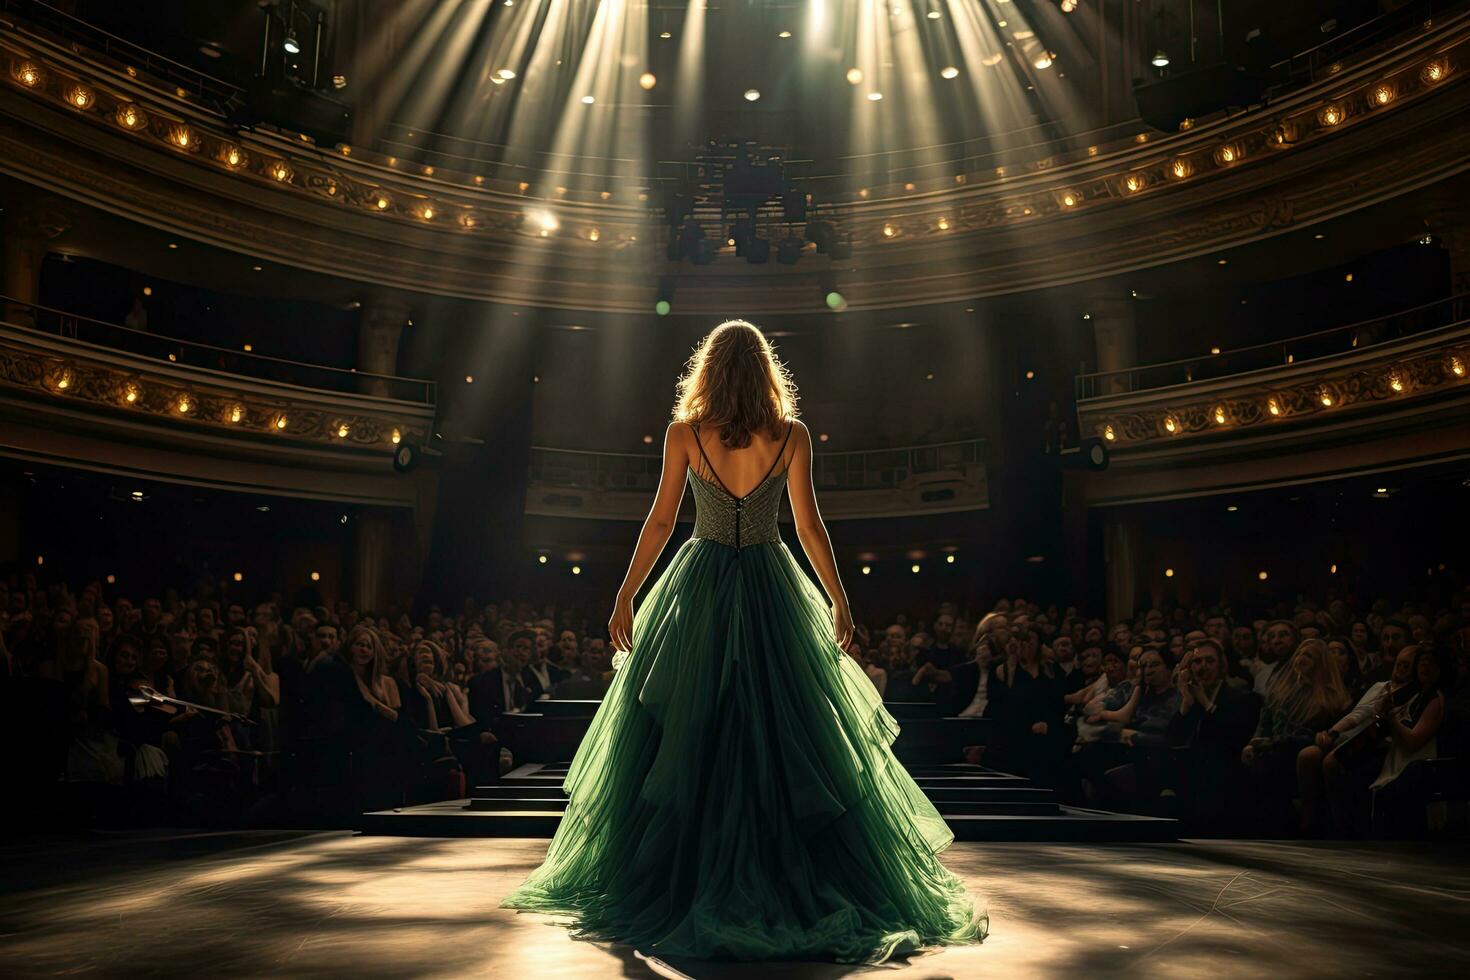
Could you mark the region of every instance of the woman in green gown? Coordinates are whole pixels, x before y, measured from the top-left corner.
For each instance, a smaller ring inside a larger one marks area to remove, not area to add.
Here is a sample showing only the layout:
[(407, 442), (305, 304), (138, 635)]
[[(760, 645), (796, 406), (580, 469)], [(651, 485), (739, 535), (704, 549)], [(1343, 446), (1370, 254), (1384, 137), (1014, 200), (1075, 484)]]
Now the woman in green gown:
[[(853, 622), (812, 486), (812, 436), (796, 416), (796, 388), (761, 330), (739, 319), (716, 326), (691, 356), (665, 438), (661, 481), (609, 622), (616, 674), (564, 779), (568, 805), (544, 861), (500, 906), (553, 914), (577, 937), (627, 943), (651, 954), (729, 960), (826, 959), (849, 963), (878, 963), (925, 946), (980, 942), (989, 930), (986, 909), (935, 856), (954, 840), (951, 830), (891, 751), (899, 727), (858, 663), (844, 653)], [(673, 532), (686, 481), (696, 497), (696, 525), (633, 613), (632, 602)], [(797, 536), (830, 601), (823, 597), (779, 535), (777, 517), (783, 488), (788, 489)]]

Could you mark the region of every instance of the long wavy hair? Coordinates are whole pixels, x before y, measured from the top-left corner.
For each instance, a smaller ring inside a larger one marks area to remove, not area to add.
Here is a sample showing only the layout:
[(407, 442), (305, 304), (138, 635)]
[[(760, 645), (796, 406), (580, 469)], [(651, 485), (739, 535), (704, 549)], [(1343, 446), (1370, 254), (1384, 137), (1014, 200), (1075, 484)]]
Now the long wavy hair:
[(716, 428), (724, 445), (733, 448), (748, 447), (755, 432), (764, 432), (776, 440), (784, 434), (784, 424), (797, 416), (797, 391), (788, 371), (761, 330), (747, 321), (736, 319), (720, 323), (699, 343), (678, 383), (673, 420)]
[(1286, 666), (1278, 671), (1266, 695), (1266, 701), (1299, 722), (1327, 713), (1345, 711), (1351, 702), (1336, 662), (1325, 641), (1317, 638), (1310, 638), (1301, 642), (1293, 653), (1291, 659), (1304, 652), (1314, 663), (1314, 670), (1305, 691), (1289, 661)]

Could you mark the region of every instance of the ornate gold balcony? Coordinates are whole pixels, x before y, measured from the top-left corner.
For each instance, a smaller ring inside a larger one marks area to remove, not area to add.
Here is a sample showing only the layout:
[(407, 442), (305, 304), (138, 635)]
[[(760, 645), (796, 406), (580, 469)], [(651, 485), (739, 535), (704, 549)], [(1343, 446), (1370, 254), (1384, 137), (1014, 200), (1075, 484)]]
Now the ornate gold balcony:
[(25, 458), (120, 471), (155, 470), (160, 477), (283, 492), (302, 492), (375, 502), (401, 503), (402, 491), (392, 488), (394, 455), (404, 447), (418, 448), (429, 442), (435, 413), (433, 384), (412, 379), (377, 377), (176, 340), (38, 307), (9, 303), (7, 319), (0, 321), (0, 413), (6, 432), (0, 450)]
[(1078, 378), (1078, 431), (1101, 438), (1111, 450), (1111, 468), (1085, 477), (1088, 498), (1092, 503), (1121, 502), (1322, 479), (1422, 465), (1463, 456), (1470, 446), (1470, 297), (1460, 296), (1386, 317), (1253, 347), (1197, 358)]
[[(510, 181), (370, 153), (348, 146), (325, 148), (282, 134), (234, 132), (217, 112), (138, 71), (13, 26), (0, 29), (0, 167), (13, 176), (140, 222), (276, 262), (418, 291), (551, 307), (639, 312), (651, 309), (665, 234), (646, 180), (594, 189)], [(1470, 15), (1458, 14), (1421, 27), (1256, 112), (1197, 124), (1176, 135), (1136, 137), (1092, 146), (1074, 156), (1046, 155), (1028, 164), (969, 169), (859, 192), (833, 205), (831, 220), (854, 238), (856, 253), (844, 266), (842, 291), (851, 309), (891, 307), (1025, 291), (1151, 267), (1290, 231), (1427, 186), (1470, 169), (1470, 87), (1465, 84)], [(680, 309), (691, 312), (823, 310), (816, 265), (746, 267), (727, 262), (681, 274)]]

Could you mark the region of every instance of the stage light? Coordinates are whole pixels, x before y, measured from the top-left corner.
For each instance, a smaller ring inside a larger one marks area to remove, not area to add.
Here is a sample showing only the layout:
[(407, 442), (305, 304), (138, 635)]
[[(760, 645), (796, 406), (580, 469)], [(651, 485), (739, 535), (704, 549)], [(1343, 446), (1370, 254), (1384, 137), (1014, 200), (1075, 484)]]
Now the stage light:
[(845, 299), (841, 293), (835, 290), (831, 290), (826, 293), (825, 298), (825, 302), (828, 308), (836, 312), (840, 312), (846, 309), (847, 303)]
[(177, 399), (175, 407), (180, 414), (188, 414), (193, 407), (193, 403), (187, 395), (182, 395)]
[(1055, 58), (1055, 54), (1046, 50), (1040, 54), (1033, 62), (1034, 67), (1039, 70), (1044, 70), (1050, 68), (1054, 62)]
[(146, 123), (146, 117), (142, 110), (132, 105), (124, 104), (117, 109), (116, 116), (118, 123), (129, 130), (137, 129)]
[(1116, 440), (1116, 435), (1114, 427), (1110, 424), (1104, 426), (1103, 435), (1104, 439), (1111, 442)]
[(350, 428), (348, 424), (344, 423), (339, 423), (336, 433), (339, 438), (346, 438), (350, 432)]
[(1324, 125), (1329, 127), (1334, 126), (1341, 122), (1344, 116), (1342, 110), (1337, 105), (1329, 105), (1323, 109), (1319, 115), (1319, 119)]
[(30, 63), (23, 63), (16, 73), (16, 77), (27, 87), (34, 87), (39, 84), (42, 78), (42, 73), (36, 66)]
[(236, 404), (231, 406), (229, 417), (229, 422), (237, 424), (242, 421), (244, 414), (243, 406)]
[(783, 39), (788, 39), (792, 37), (792, 33), (788, 30), (783, 30), (778, 33), (778, 38)]
[(582, 571), (580, 565), (573, 565), (571, 568), (571, 573), (574, 575), (580, 575)]
[(277, 430), (284, 430), (288, 424), (288, 417), (284, 414), (278, 414), (275, 419), (274, 425)]
[(956, 562), (956, 557), (953, 553), (946, 556), (946, 563), (952, 564)]
[(1391, 374), (1388, 379), (1389, 387), (1396, 393), (1401, 393), (1404, 389), (1404, 384), (1399, 374)]
[(1393, 89), (1386, 85), (1380, 85), (1372, 92), (1372, 101), (1378, 105), (1385, 105), (1392, 101), (1394, 94)]
[(1170, 63), (1170, 59), (1168, 54), (1160, 48), (1155, 53), (1150, 63), (1157, 68), (1166, 68)]
[(93, 103), (94, 97), (91, 90), (81, 85), (77, 85), (71, 89), (68, 95), (68, 101), (74, 108), (81, 109), (85, 109)]
[(144, 500), (145, 496), (144, 492), (141, 490), (135, 490), (131, 492), (131, 498), (135, 501), (140, 502)]
[(471, 384), (474, 382), (474, 378), (472, 374), (468, 374), (464, 376), (464, 380), (466, 384)]
[(295, 55), (300, 53), (301, 49), (300, 45), (297, 39), (294, 27), (287, 30), (283, 44), (284, 50), (289, 54)]
[(310, 580), (314, 582), (319, 582), (321, 577), (319, 571), (312, 571), (310, 574)]
[(504, 80), (510, 80), (516, 78), (516, 72), (507, 68), (497, 69), (496, 76)]
[(548, 557), (545, 555), (539, 555), (537, 559), (539, 564), (546, 564), (548, 561)]
[(745, 91), (743, 96), (746, 101), (753, 102), (759, 100), (762, 94), (755, 88), (750, 88)]
[(946, 217), (940, 217), (936, 224), (937, 229), (941, 231), (947, 231), (950, 227), (950, 223)]
[(651, 72), (645, 72), (641, 74), (639, 81), (640, 87), (646, 91), (651, 90), (657, 85), (657, 77)]
[(1166, 416), (1163, 423), (1166, 431), (1171, 435), (1176, 434), (1180, 431), (1180, 427), (1176, 418), (1172, 416)]
[(244, 576), (242, 572), (237, 571), (234, 572), (232, 577), (234, 581), (238, 583), (243, 581)]
[(333, 88), (339, 90), (345, 89), (347, 85), (347, 79), (345, 75), (339, 73), (333, 75), (331, 80)]
[(124, 401), (129, 404), (135, 404), (141, 395), (141, 390), (138, 384), (129, 382), (126, 386), (124, 393)]
[(1077, 0), (1061, 0), (1060, 7), (1063, 13), (1071, 13), (1075, 11), (1077, 7)]
[(1268, 578), (1268, 573), (1264, 570), (1259, 572), (1257, 577), (1261, 581), (1266, 581)]
[(911, 572), (915, 574), (919, 573), (921, 566), (918, 564), (912, 564), (910, 568)]
[(665, 299), (660, 299), (655, 304), (654, 310), (658, 316), (667, 316), (671, 311), (671, 303)]
[(1440, 62), (1436, 61), (1426, 65), (1421, 74), (1424, 81), (1432, 84), (1440, 81), (1446, 76), (1446, 70), (1444, 65)]
[(547, 237), (559, 228), (559, 221), (551, 212), (543, 209), (534, 209), (525, 214), (526, 219), (534, 229), (538, 231), (541, 237)]
[(891, 238), (895, 236), (897, 232), (893, 225), (885, 223), (882, 228), (882, 233), (885, 238)]
[(863, 565), (861, 568), (861, 573), (864, 575), (871, 575), (871, 567), (867, 565)]
[(591, 105), (595, 103), (595, 97), (589, 94), (582, 96), (580, 101), (585, 105)]
[(867, 94), (868, 101), (873, 102), (877, 102), (883, 99), (883, 93), (875, 91)]
[(940, 74), (943, 79), (953, 79), (957, 77), (959, 73), (958, 68), (952, 65), (941, 68)]
[(1332, 563), (1329, 570), (1330, 574), (1337, 574), (1338, 568), (1337, 564)]
[(1173, 578), (1175, 573), (1173, 568), (1166, 568), (1164, 572), (1166, 578)]
[(1281, 414), (1281, 407), (1279, 401), (1274, 397), (1268, 399), (1267, 406), (1269, 414), (1278, 418)]
[(845, 76), (848, 83), (855, 86), (863, 82), (864, 74), (860, 68), (854, 67), (848, 70)]

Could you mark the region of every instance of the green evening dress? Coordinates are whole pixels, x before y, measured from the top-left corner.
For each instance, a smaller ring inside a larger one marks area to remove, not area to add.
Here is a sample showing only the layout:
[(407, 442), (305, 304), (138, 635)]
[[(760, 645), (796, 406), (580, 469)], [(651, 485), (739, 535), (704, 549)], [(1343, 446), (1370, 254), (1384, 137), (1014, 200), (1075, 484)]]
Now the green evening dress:
[(741, 961), (825, 959), (845, 963), (879, 963), (922, 947), (980, 942), (988, 931), (988, 912), (935, 856), (954, 841), (948, 825), (891, 751), (899, 726), (863, 669), (835, 643), (829, 605), (780, 537), (776, 519), (785, 476), (786, 443), (768, 475), (752, 492), (738, 499), (726, 489), (701, 449), (705, 472), (687, 471), (696, 502), (696, 527), (652, 585), (635, 615), (630, 651), (615, 656), (613, 681), (563, 780), (569, 803), (542, 864), (499, 905), (551, 914), (579, 938), (631, 944), (651, 954)]

